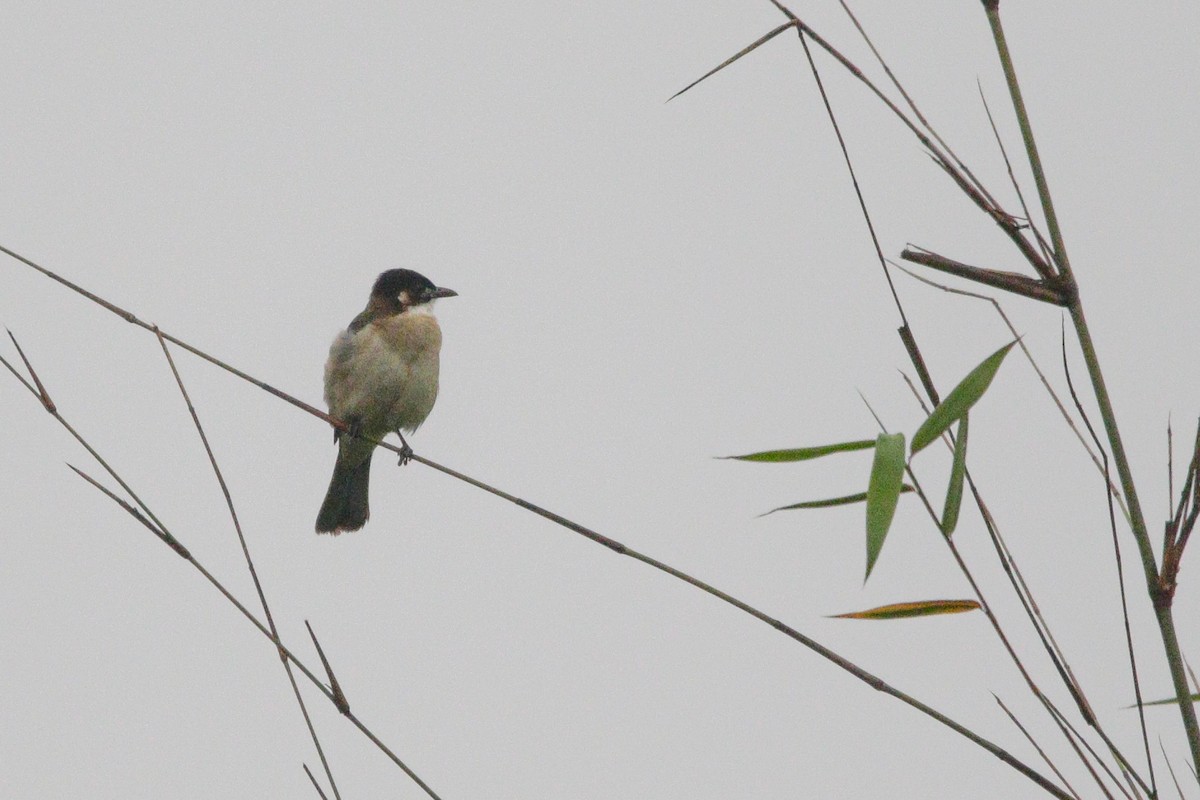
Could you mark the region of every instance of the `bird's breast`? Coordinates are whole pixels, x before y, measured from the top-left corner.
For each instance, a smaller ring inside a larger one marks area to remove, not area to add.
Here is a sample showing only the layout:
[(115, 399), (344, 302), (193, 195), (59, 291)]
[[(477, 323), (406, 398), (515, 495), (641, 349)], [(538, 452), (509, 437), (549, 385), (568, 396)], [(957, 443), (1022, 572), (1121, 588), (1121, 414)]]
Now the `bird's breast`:
[(326, 368), (325, 393), (331, 414), (347, 421), (358, 420), (365, 435), (376, 438), (398, 429), (413, 430), (423, 422), (433, 407), (438, 391), (441, 330), (432, 315), (406, 313), (374, 320), (355, 332), (345, 331), (334, 342)]

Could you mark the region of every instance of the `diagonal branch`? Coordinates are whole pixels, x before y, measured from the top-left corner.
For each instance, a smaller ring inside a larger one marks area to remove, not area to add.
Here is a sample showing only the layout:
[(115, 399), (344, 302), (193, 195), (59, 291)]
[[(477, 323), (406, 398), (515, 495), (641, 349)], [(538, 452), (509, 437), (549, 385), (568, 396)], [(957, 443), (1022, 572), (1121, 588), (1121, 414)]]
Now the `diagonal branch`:
[[(899, 700), (979, 746), (1028, 778), (1054, 797), (1067, 800), (1071, 796), (1050, 780), (1006, 750), (923, 702), (894, 687), (798, 630), (712, 585), (691, 575), (551, 511), (418, 455), (412, 454), (411, 459), (523, 508), (620, 554), (641, 562), (706, 593), (765, 623), (875, 689)], [(215, 358), (163, 332), (162, 337), (320, 418), (343, 427), (343, 423)], [(436, 797), (432, 790), (351, 713), (344, 712), (349, 719), (432, 797)], [(221, 591), (266, 637), (274, 642), (269, 629), (260, 622), (193, 558), (190, 563)], [(279, 648), (333, 702), (333, 693), (280, 643)], [(88, 297), (97, 297), (20, 256), (21, 261)], [(101, 305), (152, 332), (154, 328), (111, 304), (95, 298)], [(384, 448), (400, 453), (399, 447), (383, 442)]]

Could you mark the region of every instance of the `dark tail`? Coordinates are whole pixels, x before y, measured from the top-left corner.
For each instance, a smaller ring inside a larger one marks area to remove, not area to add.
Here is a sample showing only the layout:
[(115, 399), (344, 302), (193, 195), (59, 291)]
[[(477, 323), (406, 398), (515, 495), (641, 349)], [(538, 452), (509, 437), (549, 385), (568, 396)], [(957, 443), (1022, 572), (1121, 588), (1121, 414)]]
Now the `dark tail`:
[(317, 533), (330, 533), (336, 535), (344, 531), (353, 531), (362, 528), (369, 517), (368, 495), (371, 452), (358, 464), (348, 464), (340, 452), (328, 490), (315, 525)]

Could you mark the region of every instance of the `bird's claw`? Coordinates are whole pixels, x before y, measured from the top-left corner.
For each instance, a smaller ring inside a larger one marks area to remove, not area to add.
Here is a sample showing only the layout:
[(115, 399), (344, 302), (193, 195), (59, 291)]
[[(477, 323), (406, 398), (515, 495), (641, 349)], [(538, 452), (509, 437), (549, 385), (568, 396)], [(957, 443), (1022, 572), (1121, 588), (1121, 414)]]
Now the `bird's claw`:
[(401, 441), (401, 446), (399, 456), (398, 466), (404, 466), (412, 459), (414, 452), (402, 435), (397, 430), (397, 434)]

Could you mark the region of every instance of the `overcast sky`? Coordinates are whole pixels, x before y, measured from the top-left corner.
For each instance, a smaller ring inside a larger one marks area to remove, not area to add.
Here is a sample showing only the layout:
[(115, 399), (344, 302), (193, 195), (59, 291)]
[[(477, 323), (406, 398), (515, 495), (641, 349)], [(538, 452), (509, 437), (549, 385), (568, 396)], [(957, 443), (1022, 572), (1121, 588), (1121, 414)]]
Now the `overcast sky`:
[[(377, 273), (404, 265), (461, 294), (437, 305), (444, 333), (441, 399), (412, 444), (419, 453), (591, 527), (751, 602), (1047, 771), (991, 697), (1010, 703), (1088, 797), (1096, 793), (1027, 693), (981, 613), (889, 623), (831, 620), (826, 615), (902, 600), (971, 596), (919, 502), (905, 497), (880, 562), (864, 587), (862, 508), (755, 516), (778, 505), (864, 490), (870, 454), (778, 467), (714, 460), (712, 456), (875, 436), (861, 391), (891, 429), (911, 433), (923, 418), (898, 370), (911, 371), (895, 331), (899, 323), (798, 40), (785, 35), (677, 100), (673, 93), (784, 20), (767, 1), (293, 4), (9, 3), (0, 8), (0, 243), (270, 384), (318, 406), (328, 344), (362, 307)], [(177, 349), (174, 354), (227, 479), (283, 639), (316, 668), (303, 621), (315, 626), (356, 714), (444, 798), (1034, 797), (1033, 783), (964, 739), (865, 685), (767, 626), (684, 584), (427, 467), (376, 455), (368, 528), (333, 539), (312, 532), (336, 453), (326, 424)], [(319, 765), (274, 649), (188, 565), (64, 465), (69, 462), (116, 486), (7, 372), (0, 374), (0, 796), (17, 798), (316, 797), (300, 764)], [(1167, 514), (1166, 420), (1175, 420), (1177, 483), (1200, 408), (1200, 325), (1197, 4), (1005, 2), (1001, 11), (1153, 532)], [(217, 485), (155, 338), (6, 257), (0, 259), (0, 323), (15, 333), (65, 417), (105, 456), (198, 559), (256, 612), (258, 603)], [(1102, 722), (1135, 763), (1143, 763), (1122, 639), (1102, 481), (1025, 362), (1014, 353), (972, 419), (971, 467)], [(980, 100), (981, 85), (1012, 157), (1020, 142), (979, 2), (855, 3), (855, 11), (932, 122), (1004, 204), (1018, 209)], [(912, 242), (982, 266), (1022, 271), (1020, 258), (862, 87), (818, 55), (886, 255)], [(942, 391), (1011, 337), (989, 306), (896, 277), (900, 297)], [(307, 684), (303, 689), (344, 798), (426, 796)], [(965, 510), (956, 539), (1043, 685), (1064, 707), (1070, 704), (1016, 612), (975, 510)], [(1009, 298), (1004, 306), (1057, 390), (1064, 390), (1057, 309)], [(1136, 562), (1126, 562), (1147, 695), (1172, 691)], [(873, 74), (869, 54), (834, 3), (792, 8)], [(1183, 648), (1200, 660), (1194, 556), (1176, 597)], [(1148, 718), (1182, 777), (1186, 754), (1177, 710), (1156, 708)], [(939, 503), (947, 458), (932, 452), (918, 467)]]

